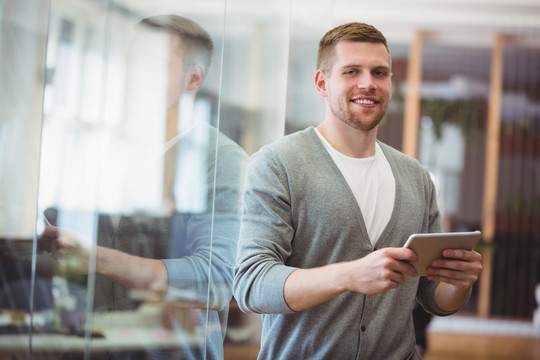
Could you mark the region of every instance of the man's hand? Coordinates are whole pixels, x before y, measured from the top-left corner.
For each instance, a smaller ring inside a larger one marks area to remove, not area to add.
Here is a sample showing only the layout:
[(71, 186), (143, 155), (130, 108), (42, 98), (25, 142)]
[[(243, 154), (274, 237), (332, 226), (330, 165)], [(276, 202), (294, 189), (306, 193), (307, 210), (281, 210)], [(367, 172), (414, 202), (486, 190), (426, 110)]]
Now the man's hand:
[(474, 284), (478, 279), (482, 270), (482, 255), (472, 250), (447, 249), (443, 251), (443, 259), (434, 260), (428, 270), (428, 279), (440, 282), (435, 293), (435, 301), (441, 309), (449, 311), (455, 311), (465, 304), (469, 299), (472, 292), (472, 288)]
[(44, 231), (38, 242), (38, 250), (52, 253), (57, 255), (58, 264), (60, 271), (73, 273), (81, 275), (89, 272), (90, 249), (92, 241), (83, 235), (73, 230), (54, 226), (47, 226)]
[(203, 325), (199, 317), (199, 313), (192, 307), (186, 307), (183, 303), (169, 302), (162, 302), (162, 316), (161, 318), (163, 327), (169, 331), (173, 331), (178, 328), (186, 330), (191, 334), (195, 333), (197, 329)]
[(383, 248), (372, 253), (360, 259), (347, 263), (350, 268), (347, 272), (348, 290), (368, 294), (378, 294), (396, 288), (405, 282), (405, 275), (416, 276), (416, 269), (409, 263), (418, 261), (417, 255), (411, 249), (395, 248)]
[(478, 279), (483, 269), (482, 264), (482, 256), (477, 251), (454, 249), (447, 249), (443, 251), (443, 259), (434, 260), (428, 270), (428, 277), (430, 280), (439, 281), (453, 285), (458, 288), (464, 290), (469, 290)]

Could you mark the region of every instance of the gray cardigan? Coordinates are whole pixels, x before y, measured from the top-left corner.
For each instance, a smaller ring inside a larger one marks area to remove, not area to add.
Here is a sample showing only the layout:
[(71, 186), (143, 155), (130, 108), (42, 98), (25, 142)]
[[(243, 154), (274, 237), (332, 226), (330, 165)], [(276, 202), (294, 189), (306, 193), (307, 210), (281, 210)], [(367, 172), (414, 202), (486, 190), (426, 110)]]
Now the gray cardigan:
[(401, 247), (411, 233), (441, 232), (441, 221), (436, 200), (436, 191), (428, 173), (417, 161), (380, 142), (391, 167), (396, 181), (396, 195), (392, 216), (386, 228), (373, 246), (368, 236), (360, 209), (346, 181), (318, 137), (314, 129), (310, 128), (285, 137), (262, 149), (252, 156), (249, 167), (234, 283), (234, 294), (242, 311), (263, 313), (263, 329), (260, 359), (396, 359), (419, 358), (415, 345), (412, 312), (415, 297), (429, 311), (437, 315), (449, 315), (434, 303), (433, 296), (437, 283), (419, 277), (409, 278), (398, 288), (376, 295), (348, 292), (315, 307), (299, 312), (292, 311), (284, 301), (283, 288), (288, 275), (297, 268), (310, 268), (361, 258), (377, 249), (385, 247)]

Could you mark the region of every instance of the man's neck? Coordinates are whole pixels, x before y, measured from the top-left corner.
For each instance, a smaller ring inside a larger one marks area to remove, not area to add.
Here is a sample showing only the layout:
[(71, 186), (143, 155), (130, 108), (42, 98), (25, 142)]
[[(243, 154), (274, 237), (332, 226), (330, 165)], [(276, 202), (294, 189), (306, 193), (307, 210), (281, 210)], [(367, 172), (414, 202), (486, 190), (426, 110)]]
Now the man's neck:
[(377, 133), (377, 127), (370, 131), (366, 131), (355, 129), (343, 123), (334, 123), (326, 120), (317, 126), (317, 129), (330, 144), (334, 148), (345, 155), (355, 158), (364, 158), (376, 155), (375, 154), (375, 148)]
[(195, 99), (193, 95), (186, 92), (179, 100), (178, 113), (178, 130), (179, 134), (183, 134), (193, 127), (198, 121), (196, 112), (195, 111)]

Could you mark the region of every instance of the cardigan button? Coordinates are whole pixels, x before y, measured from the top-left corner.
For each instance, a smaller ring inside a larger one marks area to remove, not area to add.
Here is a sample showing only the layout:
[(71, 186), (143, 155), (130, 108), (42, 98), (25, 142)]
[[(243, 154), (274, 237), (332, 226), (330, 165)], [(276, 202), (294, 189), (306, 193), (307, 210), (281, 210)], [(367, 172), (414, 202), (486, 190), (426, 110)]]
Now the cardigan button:
[(361, 331), (364, 332), (366, 331), (366, 326), (362, 325), (361, 327)]

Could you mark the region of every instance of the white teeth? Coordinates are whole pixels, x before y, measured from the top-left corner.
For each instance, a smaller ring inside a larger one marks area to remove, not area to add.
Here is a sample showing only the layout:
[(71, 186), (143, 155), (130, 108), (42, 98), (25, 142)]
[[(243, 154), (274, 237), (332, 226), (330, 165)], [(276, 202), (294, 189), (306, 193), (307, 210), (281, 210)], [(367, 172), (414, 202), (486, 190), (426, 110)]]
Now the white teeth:
[(371, 105), (375, 104), (375, 102), (371, 100), (363, 99), (360, 99), (352, 101), (355, 103), (362, 104)]

